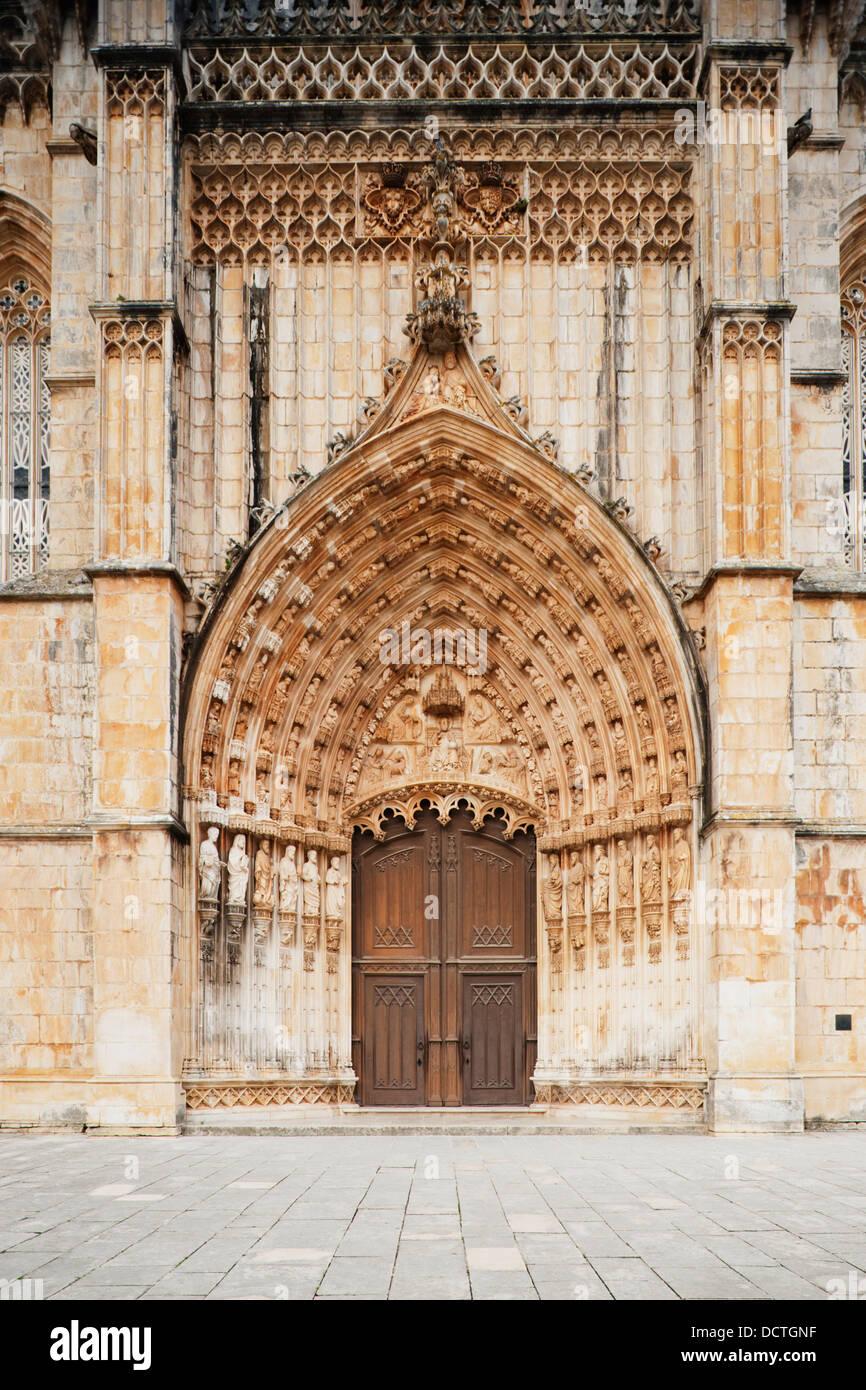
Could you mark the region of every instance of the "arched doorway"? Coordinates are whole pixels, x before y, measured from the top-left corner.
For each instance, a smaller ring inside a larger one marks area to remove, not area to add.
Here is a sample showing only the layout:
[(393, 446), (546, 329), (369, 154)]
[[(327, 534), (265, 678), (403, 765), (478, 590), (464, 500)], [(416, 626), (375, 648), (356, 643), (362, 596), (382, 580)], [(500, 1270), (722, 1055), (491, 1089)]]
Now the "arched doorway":
[(391, 818), (378, 842), (370, 832), (356, 832), (353, 842), (353, 1058), (362, 1105), (521, 1105), (529, 1102), (536, 1051), (535, 835), (522, 830), (507, 839), (503, 819), (488, 818), (476, 829), (471, 812), (461, 808), (443, 825), (433, 810), (423, 810), (410, 830), (402, 818)]
[[(507, 859), (537, 834), (537, 990), (527, 1004), (535, 954), (527, 935), (521, 954), (523, 1081), (499, 1087), (467, 1083), (454, 1057), (472, 1007), (457, 996), (478, 976), (509, 973), (495, 946), (454, 947), (455, 932), (508, 925), (468, 909), (443, 918), (444, 937), (423, 957), (424, 994), (399, 1036), (401, 1050), (414, 1038), (415, 1086), (387, 1087), (453, 1105), (481, 1092), (526, 1096), (535, 1006), (539, 1049), (532, 1073), (533, 1093), (545, 1103), (700, 1105), (705, 1075), (701, 1029), (704, 953), (690, 895), (698, 854), (696, 804), (704, 774), (702, 684), (693, 642), (658, 571), (615, 513), (511, 428), (488, 384), (461, 348), (456, 367), (420, 354), (383, 407), (372, 433), (305, 486), (244, 551), (215, 599), (192, 659), (185, 694), (186, 815), (193, 831), (197, 889), (187, 900), (191, 988), (187, 1094), (201, 1105), (221, 1104), (221, 1089), (252, 1104), (351, 1100), (356, 1094), (358, 1054), (377, 1006), (371, 997), (352, 1059), (353, 940), (356, 977), (405, 976), (410, 947), (363, 944), (363, 931), (407, 925), (390, 919), (356, 926), (348, 880), (356, 831), (374, 858), (396, 833), (414, 835), (422, 812), (435, 810), (441, 833), (466, 810), (475, 836), (489, 837), (499, 811)], [(438, 388), (461, 371), (467, 386)], [(432, 1000), (445, 999), (433, 1029)]]

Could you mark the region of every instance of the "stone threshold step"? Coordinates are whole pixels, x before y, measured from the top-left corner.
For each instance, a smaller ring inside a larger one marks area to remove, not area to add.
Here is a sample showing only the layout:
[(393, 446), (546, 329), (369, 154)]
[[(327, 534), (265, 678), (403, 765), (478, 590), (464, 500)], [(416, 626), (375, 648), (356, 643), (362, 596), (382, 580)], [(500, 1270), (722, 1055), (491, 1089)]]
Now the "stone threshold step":
[(183, 1134), (236, 1135), (422, 1135), (427, 1134), (486, 1135), (539, 1135), (707, 1133), (706, 1125), (692, 1115), (638, 1118), (622, 1115), (573, 1117), (510, 1107), (408, 1107), (404, 1109), (362, 1108), (313, 1114), (307, 1107), (293, 1111), (255, 1115), (247, 1109), (187, 1114), (182, 1127)]

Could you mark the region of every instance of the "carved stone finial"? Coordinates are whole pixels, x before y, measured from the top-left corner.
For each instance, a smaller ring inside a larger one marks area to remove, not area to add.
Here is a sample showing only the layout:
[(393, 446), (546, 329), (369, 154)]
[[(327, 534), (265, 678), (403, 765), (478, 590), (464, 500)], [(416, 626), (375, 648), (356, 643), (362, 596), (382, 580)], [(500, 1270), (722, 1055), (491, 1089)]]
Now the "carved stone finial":
[(462, 340), (473, 338), (480, 328), (476, 315), (468, 310), (459, 292), (468, 284), (467, 266), (457, 264), (454, 251), (456, 194), (464, 181), (463, 173), (450, 158), (440, 138), (436, 143), (436, 153), (425, 175), (436, 238), (430, 260), (420, 267), (416, 275), (416, 284), (422, 293), (417, 309), (407, 316), (405, 331), (414, 343), (422, 343), (431, 351), (438, 352), (454, 346)]

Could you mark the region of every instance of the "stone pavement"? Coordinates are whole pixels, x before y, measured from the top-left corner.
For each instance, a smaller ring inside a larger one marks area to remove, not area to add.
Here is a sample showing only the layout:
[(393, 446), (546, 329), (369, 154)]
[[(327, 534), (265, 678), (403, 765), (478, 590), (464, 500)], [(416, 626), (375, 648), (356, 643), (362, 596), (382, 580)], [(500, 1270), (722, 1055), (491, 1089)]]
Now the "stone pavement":
[(834, 1289), (866, 1298), (866, 1132), (776, 1136), (489, 1136), (88, 1138), (79, 1136), (0, 1134), (0, 1278), (41, 1280), (45, 1299), (778, 1299), (826, 1300)]

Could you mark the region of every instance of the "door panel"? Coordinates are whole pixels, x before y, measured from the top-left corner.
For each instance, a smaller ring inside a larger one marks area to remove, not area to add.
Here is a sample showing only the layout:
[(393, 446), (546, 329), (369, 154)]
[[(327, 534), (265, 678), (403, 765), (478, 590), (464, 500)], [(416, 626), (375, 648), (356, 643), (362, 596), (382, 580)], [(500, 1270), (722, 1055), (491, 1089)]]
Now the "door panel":
[(365, 1019), (367, 1028), (365, 1055), (366, 1069), (364, 1088), (367, 1103), (375, 1105), (425, 1104), (423, 976), (383, 976), (366, 977)]
[(464, 958), (478, 955), (521, 959), (526, 954), (525, 937), (529, 923), (526, 908), (525, 857), (509, 843), (486, 839), (474, 832), (464, 833), (459, 838), (459, 955)]
[(501, 824), (489, 819), (481, 832), (474, 828), (468, 811), (457, 811), (444, 827), (433, 812), (421, 813), (412, 832), (396, 819), (386, 825), (384, 841), (357, 833), (353, 845), (353, 1051), (361, 1104), (523, 1104), (531, 1098), (529, 1079), (535, 1055), (535, 838), (521, 833), (506, 841)]
[(522, 981), (521, 976), (467, 975), (463, 975), (464, 1062), (463, 1104), (521, 1104), (524, 1098), (523, 1072)]

